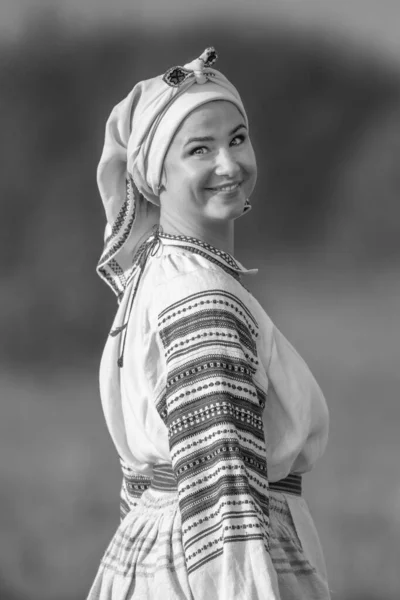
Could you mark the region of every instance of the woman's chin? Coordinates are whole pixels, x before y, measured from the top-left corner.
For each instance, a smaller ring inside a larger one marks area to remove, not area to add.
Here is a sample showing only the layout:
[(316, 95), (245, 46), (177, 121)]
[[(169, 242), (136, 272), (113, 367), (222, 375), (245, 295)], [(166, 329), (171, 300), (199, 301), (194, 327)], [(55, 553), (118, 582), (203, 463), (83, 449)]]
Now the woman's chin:
[(209, 218), (220, 221), (233, 220), (237, 218), (243, 214), (246, 199), (241, 198), (236, 201), (227, 203), (219, 203), (210, 208), (211, 210), (207, 211)]

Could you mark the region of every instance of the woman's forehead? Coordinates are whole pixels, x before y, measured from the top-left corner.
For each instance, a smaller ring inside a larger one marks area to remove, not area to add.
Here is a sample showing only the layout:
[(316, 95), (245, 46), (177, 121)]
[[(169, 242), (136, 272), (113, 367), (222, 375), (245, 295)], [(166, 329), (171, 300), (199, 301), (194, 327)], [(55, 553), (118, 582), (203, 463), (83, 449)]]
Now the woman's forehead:
[(183, 122), (179, 130), (178, 134), (180, 138), (185, 138), (194, 134), (198, 135), (205, 134), (212, 134), (213, 131), (222, 131), (226, 129), (229, 131), (241, 124), (245, 124), (244, 117), (236, 106), (232, 102), (222, 100), (209, 102), (199, 107), (189, 114)]

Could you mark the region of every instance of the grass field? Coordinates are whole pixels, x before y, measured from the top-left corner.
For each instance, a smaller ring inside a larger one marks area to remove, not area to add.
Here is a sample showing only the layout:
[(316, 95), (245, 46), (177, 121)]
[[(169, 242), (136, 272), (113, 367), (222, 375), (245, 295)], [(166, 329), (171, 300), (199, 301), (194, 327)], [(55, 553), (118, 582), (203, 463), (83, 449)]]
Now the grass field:
[[(399, 386), (400, 382), (400, 273), (388, 273), (372, 277), (321, 277), (298, 270), (277, 272), (267, 265), (258, 284), (253, 288), (276, 323), (309, 363), (326, 395), (331, 413), (331, 437), (326, 455), (305, 479), (305, 494), (316, 522), (326, 555), (333, 598), (337, 600), (398, 600), (400, 595), (400, 469), (398, 431), (400, 420)], [(103, 422), (97, 388), (97, 363), (78, 369), (60, 369), (51, 373), (2, 372), (0, 376), (1, 401), (0, 426), (1, 477), (0, 504), (0, 600), (84, 600), (102, 553), (118, 522), (119, 471), (115, 453)]]

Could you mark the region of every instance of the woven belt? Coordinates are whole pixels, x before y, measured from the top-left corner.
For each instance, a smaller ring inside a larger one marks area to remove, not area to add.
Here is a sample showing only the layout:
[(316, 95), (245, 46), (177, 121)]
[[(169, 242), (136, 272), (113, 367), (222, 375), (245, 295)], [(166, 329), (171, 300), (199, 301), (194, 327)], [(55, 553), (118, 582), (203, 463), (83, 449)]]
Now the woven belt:
[[(153, 469), (153, 475), (151, 483), (151, 487), (154, 489), (166, 491), (176, 491), (177, 487), (175, 476), (171, 467), (168, 463), (164, 465), (155, 465)], [(302, 495), (302, 475), (290, 474), (285, 478), (278, 481), (269, 483), (269, 488), (271, 491), (275, 491), (283, 493), (288, 493), (300, 496)]]

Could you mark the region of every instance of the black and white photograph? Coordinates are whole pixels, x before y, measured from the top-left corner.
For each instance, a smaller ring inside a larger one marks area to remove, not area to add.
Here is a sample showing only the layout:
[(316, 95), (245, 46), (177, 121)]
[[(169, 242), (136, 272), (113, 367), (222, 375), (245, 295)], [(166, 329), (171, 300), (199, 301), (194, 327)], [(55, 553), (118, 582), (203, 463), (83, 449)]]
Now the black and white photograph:
[(0, 123), (1, 129), (0, 218), (0, 600), (398, 600), (400, 596), (400, 88), (400, 3), (395, 0), (3, 0), (0, 8)]

